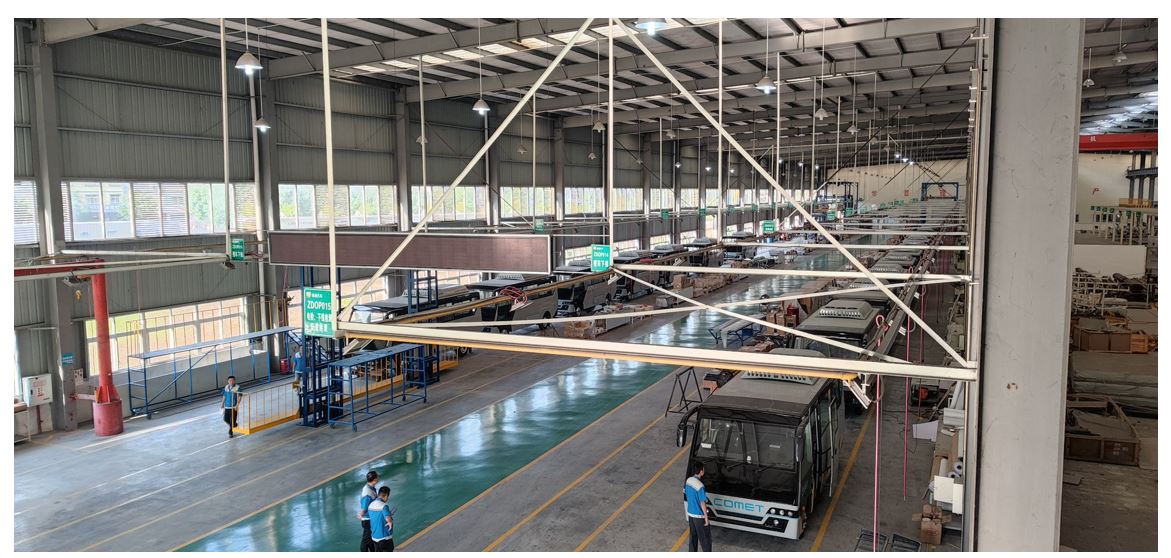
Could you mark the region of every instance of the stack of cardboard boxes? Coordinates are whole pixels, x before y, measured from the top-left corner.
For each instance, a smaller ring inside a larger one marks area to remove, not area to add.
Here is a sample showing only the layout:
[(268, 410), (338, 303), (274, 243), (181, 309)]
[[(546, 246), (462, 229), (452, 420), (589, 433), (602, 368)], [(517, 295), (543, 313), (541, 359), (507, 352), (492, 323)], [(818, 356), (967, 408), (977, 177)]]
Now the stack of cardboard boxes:
[(919, 538), (922, 543), (936, 545), (941, 543), (943, 524), (950, 522), (952, 518), (950, 513), (945, 513), (940, 507), (929, 504), (924, 504), (922, 512), (913, 514), (912, 521), (918, 523), (920, 528)]
[(570, 321), (565, 325), (563, 333), (564, 337), (579, 339), (594, 339), (596, 336), (594, 322), (591, 320)]

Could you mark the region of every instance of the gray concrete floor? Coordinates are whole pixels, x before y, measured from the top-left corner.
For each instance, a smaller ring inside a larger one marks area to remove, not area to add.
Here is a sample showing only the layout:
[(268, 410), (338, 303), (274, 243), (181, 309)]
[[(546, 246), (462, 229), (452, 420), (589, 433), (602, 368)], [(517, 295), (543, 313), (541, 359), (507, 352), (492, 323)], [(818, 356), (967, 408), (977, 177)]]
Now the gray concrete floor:
[[(216, 403), (192, 406), (151, 420), (129, 420), (124, 436), (101, 440), (88, 431), (54, 433), (15, 448), (15, 547), (17, 551), (108, 550), (166, 550), (268, 504), (284, 499), (376, 457), (579, 362), (576, 358), (481, 352), (466, 359), (431, 389), (429, 403), (383, 415), (362, 424), (357, 435), (346, 429), (310, 429), (288, 424), (249, 436), (226, 440)], [(502, 550), (572, 550), (588, 540), (587, 550), (671, 550), (677, 544), (684, 529), (679, 508), (685, 457), (674, 445), (675, 416), (662, 419), (671, 386), (669, 376), (521, 473), (501, 483), (406, 544), (407, 550), (481, 550), (506, 534), (496, 547)], [(902, 381), (888, 382), (881, 419), (879, 531), (916, 535), (910, 516), (921, 506), (933, 444), (910, 440), (907, 501), (902, 501)], [(860, 530), (872, 525), (874, 485), (874, 422), (861, 432), (864, 416), (849, 419), (842, 452), (846, 460), (860, 435), (861, 446), (846, 483), (819, 548), (826, 550), (851, 550)], [(804, 550), (813, 547), (825, 515), (824, 500), (803, 539), (795, 542), (716, 528), (714, 537), (717, 550)], [(635, 338), (675, 318), (658, 317), (616, 330), (603, 338), (614, 340)], [(159, 521), (161, 514), (182, 509), (181, 520)], [(926, 361), (938, 361), (941, 351), (928, 346)], [(714, 295), (719, 296), (746, 283), (737, 283)]]
[[(1153, 552), (1158, 550), (1158, 465), (1135, 467), (1070, 460), (1066, 460), (1064, 466), (1065, 474), (1080, 477), (1080, 484), (1063, 484), (1061, 528), (1061, 544), (1077, 551), (1110, 551)], [(1153, 419), (1134, 419), (1141, 437), (1157, 438), (1157, 421)], [(1144, 446), (1140, 452), (1158, 449)]]

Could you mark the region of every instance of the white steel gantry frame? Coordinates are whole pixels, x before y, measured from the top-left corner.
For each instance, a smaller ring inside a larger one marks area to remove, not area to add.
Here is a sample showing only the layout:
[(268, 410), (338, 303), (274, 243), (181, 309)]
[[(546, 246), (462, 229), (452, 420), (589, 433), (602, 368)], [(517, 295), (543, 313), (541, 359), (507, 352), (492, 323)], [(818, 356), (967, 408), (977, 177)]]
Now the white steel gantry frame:
[[(629, 38), (672, 84), (743, 158), (823, 237), (848, 260), (857, 272), (770, 270), (734, 270), (740, 273), (771, 275), (794, 274), (815, 277), (857, 277), (867, 279), (890, 299), (899, 310), (938, 343), (958, 366), (927, 366), (908, 363), (900, 359), (871, 354), (883, 361), (822, 358), (814, 359), (782, 355), (724, 351), (713, 349), (686, 349), (643, 344), (528, 337), (497, 333), (455, 331), (409, 325), (369, 324), (340, 321), (335, 330), (353, 337), (420, 342), (527, 352), (554, 351), (591, 357), (666, 362), (718, 364), (730, 368), (802, 374), (811, 376), (838, 377), (860, 373), (971, 381), (977, 378), (976, 363), (961, 356), (879, 279), (941, 280), (971, 282), (969, 275), (877, 274), (870, 271), (781, 187), (774, 176), (766, 171), (682, 84), (620, 19), (612, 19), (612, 24)], [(432, 213), (474, 167), (564, 58), (579, 37), (595, 19), (589, 18), (581, 26), (462, 171), (376, 272), (362, 287), (349, 305), (338, 313), (335, 300), (335, 317), (349, 310), (378, 279), (428, 222)], [(752, 317), (699, 303), (667, 291), (671, 295), (690, 304), (685, 310), (708, 309), (753, 322)], [(967, 236), (966, 232), (943, 232), (883, 230), (882, 235), (938, 235)], [(619, 265), (612, 269), (617, 273), (642, 269), (669, 269), (655, 266)], [(330, 240), (331, 277), (337, 274), (333, 259), (337, 244)], [(827, 341), (821, 337), (783, 328), (804, 337)], [(695, 268), (695, 272), (720, 273), (719, 268)], [(608, 160), (613, 161), (613, 142), (606, 146)], [(869, 234), (876, 231), (838, 231), (842, 234)], [(850, 350), (866, 354), (871, 351), (850, 346)], [(326, 65), (322, 70), (327, 83), (329, 69)], [(688, 268), (671, 267), (673, 271), (692, 271)], [(613, 109), (610, 105), (608, 118), (613, 119)], [(608, 77), (612, 85), (614, 75), (611, 71)], [(327, 106), (326, 119), (331, 118)]]

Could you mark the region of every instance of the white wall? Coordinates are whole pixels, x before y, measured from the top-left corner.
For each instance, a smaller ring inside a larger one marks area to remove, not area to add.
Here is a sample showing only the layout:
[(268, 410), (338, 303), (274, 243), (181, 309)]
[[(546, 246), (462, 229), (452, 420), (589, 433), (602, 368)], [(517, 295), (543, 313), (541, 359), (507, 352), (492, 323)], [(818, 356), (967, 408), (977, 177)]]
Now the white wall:
[[(900, 199), (907, 200), (920, 196), (921, 183), (925, 181), (955, 181), (961, 184), (960, 198), (966, 198), (966, 159), (948, 161), (937, 161), (926, 163), (931, 170), (941, 175), (943, 179), (937, 179), (927, 174), (920, 168), (893, 164), (844, 168), (835, 176), (835, 180), (858, 182), (862, 187), (862, 197), (869, 203), (887, 203)], [(1129, 182), (1124, 175), (1131, 164), (1131, 155), (1079, 153), (1076, 195), (1076, 212), (1079, 224), (1092, 226), (1091, 205), (1117, 205), (1119, 199), (1129, 196)]]
[(1128, 276), (1142, 276), (1146, 270), (1147, 247), (1142, 245), (1135, 246), (1129, 245), (1109, 245), (1075, 244), (1073, 248), (1073, 267), (1082, 269), (1096, 275), (1110, 275), (1118, 273)]
[(1078, 159), (1076, 205), (1075, 209), (1078, 223), (1088, 228), (1093, 228), (1093, 218), (1089, 208), (1094, 205), (1116, 206), (1120, 198), (1129, 197), (1129, 181), (1124, 176), (1131, 164), (1131, 156), (1127, 154), (1102, 154), (1082, 153)]
[(921, 183), (926, 182), (960, 182), (960, 199), (966, 198), (966, 181), (967, 159), (927, 162), (927, 169), (939, 174), (941, 178), (937, 178), (927, 173), (922, 165), (892, 164), (844, 168), (834, 176), (834, 181), (851, 181), (859, 183), (861, 191), (860, 197), (867, 203), (888, 203), (898, 200), (908, 201), (921, 196)]

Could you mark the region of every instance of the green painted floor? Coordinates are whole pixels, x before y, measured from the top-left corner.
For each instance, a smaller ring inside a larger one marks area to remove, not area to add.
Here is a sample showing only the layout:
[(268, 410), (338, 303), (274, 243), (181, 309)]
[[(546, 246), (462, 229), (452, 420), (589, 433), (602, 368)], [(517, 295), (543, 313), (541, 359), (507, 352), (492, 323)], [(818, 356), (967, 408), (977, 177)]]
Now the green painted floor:
[[(367, 469), (378, 469), (383, 483), (392, 487), (391, 504), (397, 507), (394, 540), (404, 541), (549, 450), (673, 371), (675, 367), (632, 362), (587, 360), (499, 402), (469, 414), (453, 424), (388, 453), (380, 459), (364, 465), (184, 547), (182, 551), (356, 551), (362, 530), (355, 515), (358, 495)], [(637, 342), (671, 346), (712, 346), (714, 341), (706, 329), (728, 318), (713, 312), (702, 312), (668, 324), (640, 338)], [(809, 278), (775, 277), (723, 295), (725, 300), (752, 300), (765, 293), (776, 295), (796, 288)], [(824, 252), (816, 256), (799, 258), (796, 267), (803, 269), (838, 269), (846, 260), (837, 252)]]

